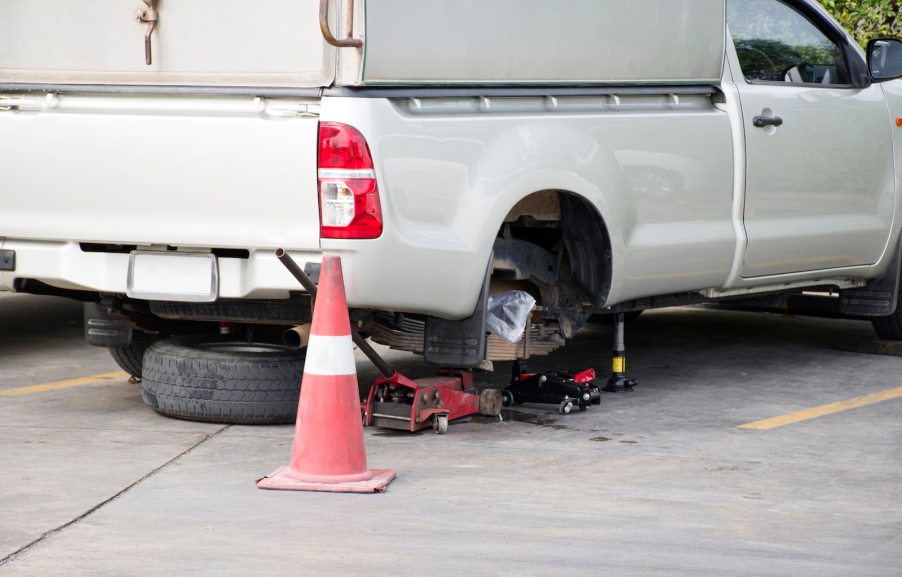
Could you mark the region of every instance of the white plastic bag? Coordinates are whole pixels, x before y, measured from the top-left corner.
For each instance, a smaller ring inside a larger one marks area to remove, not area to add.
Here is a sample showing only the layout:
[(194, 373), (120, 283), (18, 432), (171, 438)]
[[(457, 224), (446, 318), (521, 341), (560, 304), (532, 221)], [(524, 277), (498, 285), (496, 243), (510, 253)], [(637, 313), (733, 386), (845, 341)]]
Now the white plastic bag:
[(509, 343), (515, 344), (521, 340), (531, 311), (536, 304), (536, 300), (528, 293), (521, 291), (510, 291), (490, 297), (488, 302), (486, 323), (492, 331)]

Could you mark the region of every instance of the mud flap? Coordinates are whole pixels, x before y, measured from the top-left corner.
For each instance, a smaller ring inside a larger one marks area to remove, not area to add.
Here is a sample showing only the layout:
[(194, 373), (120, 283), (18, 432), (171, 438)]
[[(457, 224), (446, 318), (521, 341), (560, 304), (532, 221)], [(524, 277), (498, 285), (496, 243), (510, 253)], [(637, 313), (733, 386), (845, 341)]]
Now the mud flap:
[(871, 280), (864, 287), (842, 291), (840, 302), (841, 312), (847, 315), (854, 316), (881, 317), (893, 314), (896, 310), (899, 296), (900, 278), (902, 274), (902, 237), (900, 237), (898, 245), (888, 269), (884, 276)]
[(427, 362), (444, 367), (466, 368), (478, 366), (484, 359), (486, 352), (486, 312), (489, 294), (488, 288), (492, 269), (493, 258), (490, 256), (482, 288), (474, 312), (470, 317), (456, 321), (430, 317), (426, 320), (424, 342), (424, 357)]
[(124, 317), (112, 315), (109, 311), (109, 307), (101, 303), (83, 302), (85, 336), (87, 343), (94, 346), (103, 347), (125, 347), (131, 344), (133, 337), (133, 328)]

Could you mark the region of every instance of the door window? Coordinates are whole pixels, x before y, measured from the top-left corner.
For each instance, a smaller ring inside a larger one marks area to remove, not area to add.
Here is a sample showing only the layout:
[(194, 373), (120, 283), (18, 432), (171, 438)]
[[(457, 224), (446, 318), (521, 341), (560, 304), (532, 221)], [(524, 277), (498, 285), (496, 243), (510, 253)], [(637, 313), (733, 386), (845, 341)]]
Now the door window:
[(804, 16), (779, 0), (727, 0), (727, 19), (743, 74), (748, 82), (772, 82), (798, 84), (837, 85), (851, 85), (849, 74), (842, 49)]

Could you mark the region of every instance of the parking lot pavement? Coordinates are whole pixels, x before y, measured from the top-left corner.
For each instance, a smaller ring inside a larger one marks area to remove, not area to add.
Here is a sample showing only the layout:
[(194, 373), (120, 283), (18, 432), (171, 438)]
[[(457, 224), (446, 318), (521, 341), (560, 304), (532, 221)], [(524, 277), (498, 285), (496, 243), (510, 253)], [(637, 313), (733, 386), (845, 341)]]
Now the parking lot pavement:
[[(477, 417), (452, 425), (445, 436), (366, 430), (370, 466), (395, 468), (399, 475), (385, 494), (369, 496), (260, 491), (253, 481), (288, 461), (292, 427), (244, 427), (185, 422), (159, 417), (141, 404), (140, 387), (119, 376), (0, 398), (0, 576), (161, 575), (387, 574), (678, 576), (902, 576), (902, 397), (886, 394), (877, 402), (767, 429), (742, 429), (740, 425), (902, 387), (902, 358), (840, 352), (833, 345), (844, 336), (871, 337), (870, 326), (855, 322), (685, 308), (647, 313), (627, 329), (629, 365), (641, 384), (633, 393), (603, 396), (602, 405), (561, 417), (554, 406), (523, 405), (504, 412), (504, 422)], [(0, 392), (118, 371), (105, 352), (82, 344), (79, 305), (47, 298), (0, 295)], [(610, 328), (593, 324), (568, 349), (534, 363), (534, 368), (604, 368), (609, 358)], [(416, 377), (428, 370), (408, 355), (391, 355)], [(510, 366), (500, 364), (488, 381), (503, 384)], [(362, 359), (358, 366), (362, 383), (375, 373)]]

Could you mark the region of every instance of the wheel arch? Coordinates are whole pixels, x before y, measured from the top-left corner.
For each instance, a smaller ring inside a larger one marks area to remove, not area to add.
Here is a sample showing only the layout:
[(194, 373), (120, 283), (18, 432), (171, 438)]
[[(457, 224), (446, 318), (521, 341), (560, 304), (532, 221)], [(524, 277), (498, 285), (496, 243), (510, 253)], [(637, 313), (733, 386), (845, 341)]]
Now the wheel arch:
[(608, 226), (599, 208), (584, 195), (564, 188), (547, 188), (520, 195), (517, 199), (497, 221), (497, 225), (493, 229), (500, 235), (506, 226), (523, 218), (539, 221), (557, 220), (571, 274), (585, 292), (592, 297), (596, 308), (604, 305), (611, 291), (614, 268), (611, 238)]

